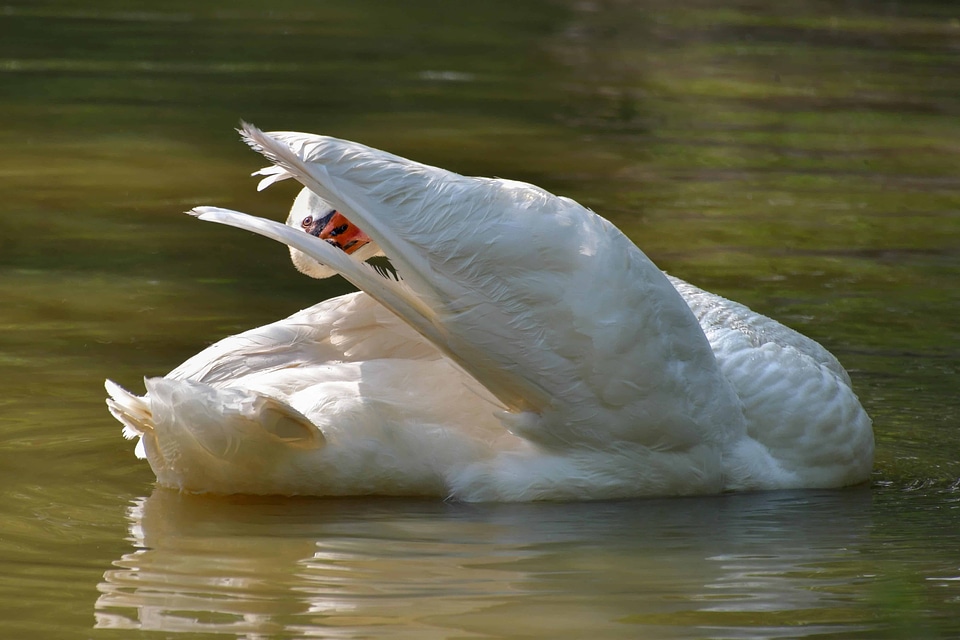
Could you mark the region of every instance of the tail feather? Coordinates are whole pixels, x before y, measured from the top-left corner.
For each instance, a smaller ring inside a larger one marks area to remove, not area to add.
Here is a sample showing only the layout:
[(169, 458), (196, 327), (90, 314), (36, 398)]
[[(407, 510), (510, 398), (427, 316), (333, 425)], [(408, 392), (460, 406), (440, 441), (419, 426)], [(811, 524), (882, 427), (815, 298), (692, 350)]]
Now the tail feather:
[(106, 401), (111, 414), (124, 425), (123, 436), (128, 439), (132, 439), (154, 429), (153, 418), (149, 403), (145, 398), (134, 395), (111, 380), (105, 380), (105, 388), (110, 396)]
[(310, 420), (285, 402), (247, 389), (218, 389), (202, 383), (164, 378), (145, 379), (148, 392), (145, 396), (137, 396), (108, 379), (104, 385), (110, 397), (105, 400), (110, 412), (123, 426), (123, 436), (128, 439), (140, 438), (136, 448), (137, 458), (150, 458), (152, 464), (165, 468), (166, 460), (175, 458), (185, 442), (194, 442), (217, 459), (228, 457), (241, 447), (243, 441), (280, 444), (286, 448), (309, 449), (322, 447), (326, 443), (323, 434)]
[[(105, 381), (105, 388), (110, 396), (106, 401), (110, 413), (124, 426), (122, 432), (123, 438), (132, 439), (154, 431), (154, 420), (149, 402), (143, 397), (136, 396), (109, 379)], [(138, 444), (135, 451), (137, 457), (142, 459), (147, 457), (141, 440)]]
[(218, 388), (188, 380), (174, 380), (167, 378), (152, 378), (145, 381), (161, 433), (161, 440), (172, 438), (193, 440), (216, 459), (228, 459), (243, 447), (245, 443), (276, 443), (288, 448), (314, 449), (324, 446), (325, 440), (321, 431), (304, 415), (285, 402), (250, 389), (238, 387)]

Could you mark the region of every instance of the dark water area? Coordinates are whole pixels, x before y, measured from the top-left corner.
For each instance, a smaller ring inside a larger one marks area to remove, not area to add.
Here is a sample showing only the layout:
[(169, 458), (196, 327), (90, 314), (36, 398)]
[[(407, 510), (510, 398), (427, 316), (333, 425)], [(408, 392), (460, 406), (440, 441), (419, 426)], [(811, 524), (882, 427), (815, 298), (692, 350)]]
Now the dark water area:
[[(960, 636), (960, 322), (960, 10), (953, 2), (749, 1), (306, 2), (30, 2), (0, 5), (0, 416), (0, 628), (5, 636), (39, 638), (365, 637), (940, 638)], [(211, 342), (350, 290), (340, 279), (317, 283), (294, 272), (282, 246), (183, 216), (194, 205), (213, 204), (282, 219), (297, 188), (285, 184), (258, 194), (250, 174), (264, 164), (232, 131), (242, 117), (264, 128), (330, 133), (462, 173), (522, 179), (576, 199), (618, 224), (662, 269), (780, 320), (821, 342), (841, 359), (874, 423), (878, 456), (871, 485), (851, 489), (589, 504), (463, 505), (401, 500), (214, 499), (160, 491), (103, 405), (104, 377), (139, 390), (142, 375), (161, 375)]]

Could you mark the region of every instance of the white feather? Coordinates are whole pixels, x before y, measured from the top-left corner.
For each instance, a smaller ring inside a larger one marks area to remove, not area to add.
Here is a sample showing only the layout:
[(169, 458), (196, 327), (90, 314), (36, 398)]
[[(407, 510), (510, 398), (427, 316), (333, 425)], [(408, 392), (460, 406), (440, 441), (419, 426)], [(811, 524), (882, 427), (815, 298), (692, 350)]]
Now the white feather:
[(195, 209), (200, 218), (246, 229), (280, 241), (318, 263), (343, 275), (363, 292), (321, 303), (281, 321), (228, 338), (185, 362), (165, 378), (148, 381), (149, 394), (141, 399), (108, 382), (110, 410), (140, 442), (161, 483), (193, 491), (268, 493), (433, 495), (468, 500), (581, 499), (700, 493), (726, 490), (840, 486), (866, 480), (872, 463), (873, 441), (870, 423), (835, 358), (816, 343), (747, 308), (666, 276), (612, 224), (574, 202), (525, 183), (462, 176), (350, 142), (302, 133), (266, 133), (244, 125), (244, 139), (276, 165), (260, 171), (262, 187), (292, 175), (315, 195), (298, 197), (290, 219), (308, 202), (330, 204), (363, 230), (388, 257), (401, 279), (385, 278), (377, 269), (293, 227), (210, 206)]

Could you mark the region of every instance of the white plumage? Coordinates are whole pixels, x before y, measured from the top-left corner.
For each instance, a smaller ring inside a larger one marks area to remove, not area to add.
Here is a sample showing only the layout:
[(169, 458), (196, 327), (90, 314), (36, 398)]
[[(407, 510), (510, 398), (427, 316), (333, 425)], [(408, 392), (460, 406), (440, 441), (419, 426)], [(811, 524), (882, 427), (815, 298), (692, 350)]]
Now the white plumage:
[[(164, 485), (191, 491), (328, 495), (369, 494), (424, 495), (465, 500), (591, 499), (718, 492), (728, 490), (845, 486), (866, 480), (872, 467), (873, 437), (870, 423), (837, 359), (815, 342), (747, 308), (665, 275), (613, 225), (573, 201), (524, 183), (462, 176), (350, 142), (302, 133), (264, 133), (248, 125), (242, 132), (248, 142), (272, 162), (260, 187), (290, 176), (305, 184), (285, 225), (218, 208), (195, 209), (200, 218), (247, 229), (287, 243), (300, 270), (321, 277), (337, 271), (363, 291), (324, 302), (276, 323), (227, 338), (188, 360), (166, 377), (147, 380), (148, 395), (137, 397), (108, 381), (108, 404)], [(295, 227), (302, 216), (334, 207), (374, 241), (352, 256)], [(361, 259), (382, 250), (402, 279), (385, 277)]]

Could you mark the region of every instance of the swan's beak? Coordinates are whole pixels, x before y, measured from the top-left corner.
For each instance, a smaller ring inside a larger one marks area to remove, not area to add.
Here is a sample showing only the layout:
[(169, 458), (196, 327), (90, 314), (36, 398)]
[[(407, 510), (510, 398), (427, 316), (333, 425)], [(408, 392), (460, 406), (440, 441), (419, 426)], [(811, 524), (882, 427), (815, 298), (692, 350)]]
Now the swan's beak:
[(305, 228), (306, 232), (323, 240), (349, 254), (353, 253), (373, 240), (359, 228), (352, 224), (347, 218), (337, 211), (331, 211), (329, 214), (317, 220), (312, 226)]

